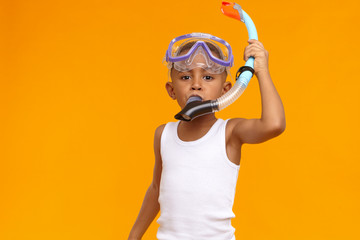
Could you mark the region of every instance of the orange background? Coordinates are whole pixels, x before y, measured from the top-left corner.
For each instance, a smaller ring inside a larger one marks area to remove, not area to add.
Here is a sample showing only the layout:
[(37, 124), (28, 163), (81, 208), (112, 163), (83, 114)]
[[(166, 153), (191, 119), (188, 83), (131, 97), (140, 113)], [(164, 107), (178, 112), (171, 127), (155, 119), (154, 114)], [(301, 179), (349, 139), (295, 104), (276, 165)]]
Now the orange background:
[[(232, 70), (232, 76), (244, 62), (242, 58), (248, 33), (242, 23), (224, 16), (220, 11), (221, 0), (145, 1), (1, 1), (0, 7), (0, 112), (0, 240), (27, 239), (126, 239), (138, 214), (147, 189), (151, 182), (154, 164), (153, 139), (155, 128), (160, 124), (176, 120), (172, 117), (179, 111), (178, 105), (168, 97), (164, 86), (167, 79), (167, 69), (161, 62), (171, 38), (191, 32), (206, 32), (222, 38), (231, 44), (235, 53), (235, 66)], [(286, 131), (276, 138), (261, 144), (243, 146), (241, 165), (233, 210), (236, 216), (232, 221), (237, 239), (255, 240), (304, 239), (360, 239), (360, 189), (359, 118), (360, 114), (359, 33), (359, 1), (261, 1), (238, 2), (254, 21), (261, 41), (269, 52), (270, 74), (284, 104), (287, 123)], [(224, 119), (236, 117), (257, 118), (261, 117), (261, 101), (258, 80), (254, 77), (241, 97), (233, 104), (216, 115)], [(155, 239), (158, 215), (142, 239)]]

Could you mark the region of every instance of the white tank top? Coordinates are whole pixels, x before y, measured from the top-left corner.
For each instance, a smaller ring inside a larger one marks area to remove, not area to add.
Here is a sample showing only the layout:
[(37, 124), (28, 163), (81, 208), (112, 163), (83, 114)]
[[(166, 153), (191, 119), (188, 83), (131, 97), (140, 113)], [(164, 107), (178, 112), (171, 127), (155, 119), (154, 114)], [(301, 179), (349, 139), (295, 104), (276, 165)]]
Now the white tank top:
[(231, 220), (235, 215), (232, 210), (235, 194), (236, 185), (240, 166), (235, 164), (229, 160), (226, 153), (225, 134), (225, 130), (228, 120), (218, 119), (204, 136), (194, 141), (183, 141), (178, 137), (177, 130), (180, 121), (167, 123), (163, 131), (161, 138), (161, 144), (162, 170), (158, 201), (160, 205), (160, 216), (156, 222), (160, 225), (158, 229), (156, 237), (160, 240), (235, 240), (235, 229), (231, 224)]

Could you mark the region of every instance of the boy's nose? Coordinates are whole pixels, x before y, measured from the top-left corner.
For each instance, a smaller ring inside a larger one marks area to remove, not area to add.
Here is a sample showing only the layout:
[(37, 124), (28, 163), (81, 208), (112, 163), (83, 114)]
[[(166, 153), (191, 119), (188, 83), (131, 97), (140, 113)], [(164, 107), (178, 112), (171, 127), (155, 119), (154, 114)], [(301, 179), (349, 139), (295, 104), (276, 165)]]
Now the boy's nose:
[(192, 83), (192, 90), (201, 90), (201, 80), (196, 78), (195, 78)]

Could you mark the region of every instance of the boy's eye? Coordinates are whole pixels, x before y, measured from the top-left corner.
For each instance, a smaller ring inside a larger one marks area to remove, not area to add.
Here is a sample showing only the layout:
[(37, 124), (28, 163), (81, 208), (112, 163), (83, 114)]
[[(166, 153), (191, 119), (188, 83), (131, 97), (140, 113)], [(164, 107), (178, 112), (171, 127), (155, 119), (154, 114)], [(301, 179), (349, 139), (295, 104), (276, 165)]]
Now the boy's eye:
[(183, 76), (180, 78), (186, 80), (190, 79), (190, 76)]
[[(191, 77), (188, 75), (183, 75), (185, 76), (180, 76), (180, 79), (185, 80), (189, 80)], [(211, 76), (204, 76), (203, 79), (208, 80), (212, 80), (215, 78)]]

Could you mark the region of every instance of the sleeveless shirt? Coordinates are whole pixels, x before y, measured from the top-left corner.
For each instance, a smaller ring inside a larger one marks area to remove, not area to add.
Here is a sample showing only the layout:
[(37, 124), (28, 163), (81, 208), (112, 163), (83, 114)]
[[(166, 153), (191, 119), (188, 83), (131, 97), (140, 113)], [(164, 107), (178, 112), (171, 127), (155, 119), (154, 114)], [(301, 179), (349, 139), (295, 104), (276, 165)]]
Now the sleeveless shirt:
[(228, 120), (218, 119), (204, 136), (194, 141), (182, 141), (178, 136), (177, 131), (180, 121), (167, 123), (162, 131), (160, 149), (162, 161), (162, 172), (161, 176), (158, 201), (160, 205), (160, 216), (156, 222), (160, 225), (158, 229), (156, 237), (160, 240), (228, 240), (235, 239), (235, 229), (231, 224), (231, 220), (235, 215), (232, 210), (235, 194), (236, 185), (240, 166), (230, 161), (227, 156), (226, 147), (225, 131)]

